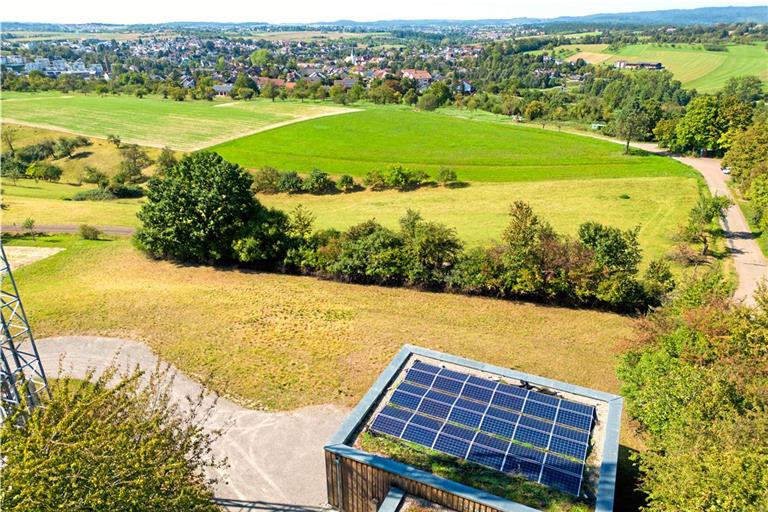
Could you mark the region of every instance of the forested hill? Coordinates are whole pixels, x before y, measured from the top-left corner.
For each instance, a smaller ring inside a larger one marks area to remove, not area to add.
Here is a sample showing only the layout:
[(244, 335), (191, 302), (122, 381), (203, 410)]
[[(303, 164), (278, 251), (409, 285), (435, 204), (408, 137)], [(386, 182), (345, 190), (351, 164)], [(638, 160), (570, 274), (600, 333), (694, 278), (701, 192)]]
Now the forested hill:
[(561, 17), (543, 22), (550, 22), (624, 24), (653, 25), (683, 25), (733, 23), (763, 23), (768, 22), (768, 7), (763, 6), (737, 7), (713, 7), (689, 9), (680, 9), (623, 13), (607, 13), (575, 17)]

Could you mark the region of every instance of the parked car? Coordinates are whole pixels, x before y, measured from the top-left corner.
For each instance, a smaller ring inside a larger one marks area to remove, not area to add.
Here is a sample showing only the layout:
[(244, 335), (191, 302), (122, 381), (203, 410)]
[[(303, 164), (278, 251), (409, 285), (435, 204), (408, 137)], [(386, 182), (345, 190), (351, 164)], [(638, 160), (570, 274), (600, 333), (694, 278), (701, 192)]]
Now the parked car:
[(731, 171), (730, 169), (731, 168), (726, 166), (721, 168), (722, 173), (726, 175), (729, 175)]

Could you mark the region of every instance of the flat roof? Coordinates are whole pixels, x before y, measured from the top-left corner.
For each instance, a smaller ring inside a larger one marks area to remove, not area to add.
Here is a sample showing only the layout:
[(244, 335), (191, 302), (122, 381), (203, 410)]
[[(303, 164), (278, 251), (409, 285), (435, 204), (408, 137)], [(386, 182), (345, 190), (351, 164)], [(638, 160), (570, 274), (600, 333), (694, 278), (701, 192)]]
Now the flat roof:
[(405, 372), (418, 360), (485, 378), (497, 379), (501, 382), (526, 385), (532, 388), (555, 393), (564, 399), (595, 406), (598, 426), (592, 432), (592, 451), (586, 463), (592, 467), (593, 482), (592, 486), (595, 490), (595, 512), (607, 512), (613, 510), (621, 412), (623, 400), (620, 396), (543, 377), (483, 363), (411, 345), (405, 345), (391, 361), (326, 446), (326, 450), (373, 466), (504, 511), (515, 512), (529, 512), (535, 509), (435, 475), (386, 457), (360, 450), (354, 446), (357, 436), (366, 428), (377, 411), (383, 408), (396, 385), (403, 380)]

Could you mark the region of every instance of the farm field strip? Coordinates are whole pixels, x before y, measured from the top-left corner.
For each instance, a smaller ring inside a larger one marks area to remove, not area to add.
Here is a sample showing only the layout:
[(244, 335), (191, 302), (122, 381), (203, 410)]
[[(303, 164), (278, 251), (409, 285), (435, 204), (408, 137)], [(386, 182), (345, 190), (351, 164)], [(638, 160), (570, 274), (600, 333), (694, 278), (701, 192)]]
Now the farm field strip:
[(113, 96), (63, 95), (56, 93), (3, 93), (2, 99), (3, 121), (71, 132), (103, 138), (110, 134), (117, 134), (125, 141), (147, 146), (161, 147), (168, 146), (174, 149), (190, 151), (272, 127), (322, 116), (346, 113), (354, 110), (333, 105), (313, 102), (273, 102), (261, 99), (237, 102), (226, 108), (216, 108), (222, 101), (192, 101), (177, 102), (151, 97), (140, 99), (129, 96)]

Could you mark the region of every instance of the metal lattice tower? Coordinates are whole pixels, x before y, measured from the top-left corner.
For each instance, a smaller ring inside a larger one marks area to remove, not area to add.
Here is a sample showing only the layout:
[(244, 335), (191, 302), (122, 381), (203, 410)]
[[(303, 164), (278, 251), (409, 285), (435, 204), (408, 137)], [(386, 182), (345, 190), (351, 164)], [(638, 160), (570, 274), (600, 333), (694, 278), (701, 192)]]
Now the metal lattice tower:
[(4, 418), (10, 415), (21, 406), (30, 411), (40, 404), (40, 398), (45, 394), (51, 396), (42, 364), (11, 270), (2, 242), (0, 242), (0, 303), (0, 310), (2, 318), (2, 339), (0, 343), (0, 417)]

